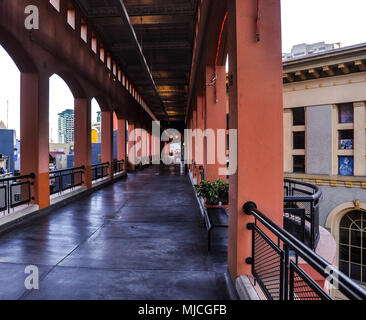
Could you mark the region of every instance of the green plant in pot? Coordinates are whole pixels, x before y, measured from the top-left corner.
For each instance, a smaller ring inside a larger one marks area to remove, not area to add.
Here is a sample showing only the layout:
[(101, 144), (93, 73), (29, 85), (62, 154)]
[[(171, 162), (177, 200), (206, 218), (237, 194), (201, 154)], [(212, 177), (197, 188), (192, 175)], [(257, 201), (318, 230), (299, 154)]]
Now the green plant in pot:
[(204, 199), (207, 205), (228, 205), (229, 185), (225, 182), (221, 180), (217, 180), (213, 182), (209, 181), (202, 181), (199, 185), (195, 185), (196, 192), (199, 197)]

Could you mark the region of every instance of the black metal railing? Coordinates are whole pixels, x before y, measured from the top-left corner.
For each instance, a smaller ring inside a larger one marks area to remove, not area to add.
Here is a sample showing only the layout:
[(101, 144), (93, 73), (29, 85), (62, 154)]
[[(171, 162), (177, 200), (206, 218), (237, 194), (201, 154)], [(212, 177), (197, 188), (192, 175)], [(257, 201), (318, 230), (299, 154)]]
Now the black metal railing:
[(6, 212), (10, 213), (10, 210), (22, 205), (29, 204), (33, 199), (31, 193), (31, 185), (34, 185), (35, 174), (31, 173), (33, 174), (28, 175), (5, 178), (0, 179), (0, 212)]
[(83, 178), (85, 167), (81, 165), (81, 167), (70, 168), (62, 170), (52, 171), (49, 173), (50, 189), (50, 195), (59, 194), (65, 191), (74, 189), (76, 187), (80, 186), (84, 183)]
[(319, 224), (319, 203), (322, 193), (319, 187), (309, 183), (287, 179), (284, 179), (284, 228), (297, 238), (314, 250), (316, 249), (320, 237)]
[(92, 165), (92, 181), (94, 181), (107, 177), (109, 174), (110, 163), (108, 162), (105, 163), (97, 164)]
[[(246, 214), (254, 216), (256, 222), (248, 224), (248, 229), (252, 231), (252, 256), (245, 261), (251, 265), (254, 278), (262, 290), (267, 299), (272, 300), (333, 300), (329, 292), (319, 285), (319, 279), (313, 279), (309, 274), (312, 270), (321, 276), (321, 282), (328, 282), (345, 295), (348, 299), (357, 300), (366, 300), (366, 291), (352, 280), (329, 263), (317, 254), (297, 238), (277, 225), (258, 210), (256, 204), (252, 202), (248, 202), (244, 205), (243, 210)], [(301, 264), (306, 264), (307, 273), (301, 268)]]
[(114, 160), (113, 163), (113, 170), (114, 174), (122, 173), (124, 170), (124, 160)]

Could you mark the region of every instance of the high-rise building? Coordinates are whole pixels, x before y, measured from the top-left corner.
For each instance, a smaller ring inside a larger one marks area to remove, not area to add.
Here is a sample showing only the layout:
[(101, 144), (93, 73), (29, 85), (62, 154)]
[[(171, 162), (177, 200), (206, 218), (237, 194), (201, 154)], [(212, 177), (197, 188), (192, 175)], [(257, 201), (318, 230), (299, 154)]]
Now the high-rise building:
[(58, 114), (58, 142), (60, 143), (64, 143), (66, 144), (75, 142), (74, 141), (74, 110), (68, 109), (63, 111), (63, 112)]

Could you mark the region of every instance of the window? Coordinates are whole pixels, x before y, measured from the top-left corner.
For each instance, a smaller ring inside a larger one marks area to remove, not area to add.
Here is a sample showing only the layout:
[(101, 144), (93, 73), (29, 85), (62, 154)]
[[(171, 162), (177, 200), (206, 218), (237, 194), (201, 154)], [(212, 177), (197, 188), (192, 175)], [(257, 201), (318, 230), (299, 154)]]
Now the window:
[(342, 150), (353, 150), (353, 146), (354, 132), (353, 130), (339, 130), (339, 149)]
[(50, 0), (50, 4), (59, 12), (60, 12), (60, 0)]
[(349, 103), (345, 104), (341, 104), (338, 106), (339, 122), (340, 123), (353, 123), (354, 121), (354, 112), (353, 105), (352, 103)]
[(104, 64), (105, 60), (105, 52), (104, 48), (101, 47), (100, 50), (100, 59)]
[(304, 150), (305, 148), (305, 132), (301, 131), (303, 132), (293, 132), (293, 149), (298, 150)]
[(293, 156), (293, 169), (294, 173), (305, 173), (305, 156)]
[(354, 174), (354, 158), (351, 156), (339, 156), (339, 175), (346, 176), (353, 176)]
[(107, 57), (107, 67), (110, 71), (112, 66), (111, 65), (111, 61), (112, 61), (110, 56), (108, 54)]
[(86, 24), (82, 24), (81, 27), (81, 38), (86, 44), (88, 40), (88, 38), (87, 40), (88, 36), (87, 26)]
[(68, 9), (67, 12), (67, 22), (74, 30), (75, 28), (75, 10), (73, 9)]
[(365, 212), (356, 210), (348, 213), (343, 217), (340, 223), (339, 242), (339, 267), (341, 271), (353, 279), (366, 284), (366, 223)]
[(305, 125), (305, 108), (301, 107), (300, 108), (296, 108), (292, 109), (293, 115), (293, 125), (296, 126), (301, 126)]

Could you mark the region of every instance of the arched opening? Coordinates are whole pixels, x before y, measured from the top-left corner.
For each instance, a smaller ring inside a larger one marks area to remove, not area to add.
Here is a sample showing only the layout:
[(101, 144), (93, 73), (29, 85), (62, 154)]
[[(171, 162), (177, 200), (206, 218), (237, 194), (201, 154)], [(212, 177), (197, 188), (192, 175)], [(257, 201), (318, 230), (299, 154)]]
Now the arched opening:
[(20, 174), (20, 72), (17, 66), (11, 57), (4, 48), (0, 44), (0, 86), (1, 90), (0, 97), (0, 178), (3, 177)]
[(92, 151), (92, 163), (93, 165), (100, 164), (102, 159), (101, 140), (101, 133), (102, 115), (102, 111), (98, 102), (95, 98), (93, 98), (91, 104), (92, 111), (91, 116), (91, 129)]
[(351, 278), (366, 285), (366, 212), (361, 210), (352, 210), (345, 213), (341, 219), (339, 225), (339, 269)]
[(75, 101), (74, 96), (70, 88), (64, 80), (59, 75), (55, 74), (50, 77), (49, 84), (49, 127), (50, 141), (49, 145), (50, 159), (50, 171), (61, 170), (75, 167), (74, 166), (74, 144), (75, 140), (74, 131), (74, 119), (75, 115), (74, 106)]
[(115, 112), (113, 112), (113, 161), (117, 161), (118, 157), (118, 120), (117, 116)]

